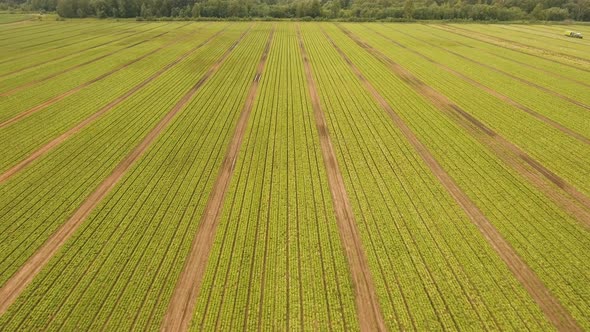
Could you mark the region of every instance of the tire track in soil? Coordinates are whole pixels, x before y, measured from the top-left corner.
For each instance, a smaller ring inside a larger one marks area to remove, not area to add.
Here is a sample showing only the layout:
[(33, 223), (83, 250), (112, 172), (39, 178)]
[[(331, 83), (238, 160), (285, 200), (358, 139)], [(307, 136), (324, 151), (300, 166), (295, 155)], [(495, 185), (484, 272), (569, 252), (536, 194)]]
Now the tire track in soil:
[(233, 174), (235, 164), (247, 127), (249, 116), (254, 105), (254, 101), (259, 87), (259, 81), (264, 70), (276, 27), (273, 27), (258, 65), (256, 73), (249, 89), (246, 101), (242, 109), (231, 141), (219, 170), (216, 180), (209, 195), (207, 203), (200, 220), (197, 232), (192, 242), (190, 251), (176, 285), (161, 327), (161, 331), (187, 331), (190, 327), (194, 310), (204, 275), (205, 275), (208, 259), (213, 246), (226, 192)]
[(576, 219), (584, 227), (590, 230), (590, 198), (530, 156), (519, 147), (497, 133), (454, 103), (445, 96), (424, 83), (406, 69), (341, 26), (338, 26), (343, 33), (385, 65), (388, 69), (434, 105), (438, 110), (442, 111), (491, 151), (506, 164), (510, 166), (547, 197), (562, 209)]
[(132, 88), (87, 118), (78, 123), (78, 124), (37, 150), (20, 162), (0, 175), (0, 184), (6, 181), (20, 171), (40, 157), (48, 152), (69, 138), (94, 122), (103, 115), (111, 110), (126, 100), (131, 96), (164, 73), (215, 38), (228, 28), (227, 27), (219, 31), (197, 46), (182, 55), (172, 62), (168, 64), (157, 72)]
[[(506, 264), (516, 278), (528, 292), (543, 312), (547, 319), (560, 331), (583, 331), (570, 314), (550, 292), (531, 268), (527, 265), (476, 205), (460, 188), (451, 177), (436, 160), (425, 145), (419, 139), (405, 122), (395, 111), (384, 98), (363, 75), (358, 68), (348, 58), (347, 62), (358, 78), (390, 117), (406, 138), (412, 145), (435, 176), (477, 227), (489, 244)], [(400, 67), (395, 71), (405, 77), (419, 80)], [(369, 47), (362, 47), (375, 57), (382, 57), (377, 55), (377, 51)], [(352, 34), (339, 27), (342, 31), (354, 41), (356, 41)]]
[[(523, 105), (507, 96), (494, 90), (475, 80), (429, 57), (396, 41), (380, 32), (375, 30), (370, 27), (366, 27), (374, 33), (394, 44), (434, 64), (440, 68), (457, 77), (466, 81), (472, 85), (501, 100), (508, 104), (517, 108), (545, 123), (570, 136), (578, 140), (583, 143), (590, 145), (590, 139), (586, 137), (535, 111), (528, 107)], [(438, 48), (445, 51), (450, 52), (446, 49), (423, 40), (420, 40), (431, 47)], [(413, 37), (400, 31), (399, 32), (409, 37), (413, 38)]]
[[(550, 61), (559, 65), (563, 65), (572, 68), (582, 71), (586, 72), (590, 72), (590, 69), (580, 67), (573, 64), (561, 62), (553, 59), (541, 56), (537, 54), (527, 52), (522, 49), (532, 49), (528, 47), (522, 47), (518, 48), (518, 45), (516, 48), (507, 46), (502, 44), (495, 43), (484, 39), (475, 38), (472, 34), (473, 32), (469, 31), (471, 34), (466, 35), (462, 33), (458, 32), (454, 29), (466, 30), (455, 27), (453, 27), (446, 25), (424, 25), (426, 26), (441, 30), (455, 34), (467, 38), (499, 47), (503, 48), (523, 54), (539, 58), (545, 60)], [(555, 56), (556, 54), (552, 52), (545, 52)], [(513, 44), (515, 43), (509, 42), (507, 44)]]
[[(28, 110), (18, 114), (12, 118), (0, 123), (0, 129), (1, 129), (50, 106), (75, 93), (89, 86), (130, 66), (158, 52), (187, 39), (188, 37), (180, 39), (176, 39), (141, 56), (129, 62), (119, 66), (111, 70), (72, 89), (50, 99)], [(190, 33), (187, 35), (191, 35), (195, 33)]]
[(352, 208), (338, 164), (337, 158), (330, 138), (325, 116), (321, 107), (319, 93), (314, 79), (312, 69), (298, 25), (297, 32), (300, 48), (303, 59), (307, 84), (309, 91), (324, 162), (340, 236), (346, 254), (354, 289), (356, 306), (360, 329), (364, 331), (387, 331), (386, 327), (368, 264), (368, 260), (364, 251)]
[(143, 40), (124, 47), (120, 49), (116, 50), (93, 59), (62, 70), (40, 79), (30, 81), (24, 84), (2, 93), (0, 93), (0, 97), (5, 97), (10, 96), (29, 87), (46, 81), (84, 66), (98, 61), (125, 50), (130, 49), (136, 46), (158, 38), (165, 35), (171, 31), (167, 31)]
[[(130, 34), (118, 39), (113, 40), (100, 44), (89, 47), (81, 50), (77, 50), (72, 53), (60, 56), (43, 61), (24, 68), (19, 69), (0, 75), (0, 79), (28, 70), (35, 68), (54, 61), (64, 59), (70, 56), (79, 54), (93, 49), (107, 45), (113, 43), (118, 42), (133, 36), (153, 30), (160, 27), (154, 27), (154, 28)], [(1, 65), (7, 62), (13, 61), (18, 59), (11, 58), (0, 62)], [(24, 56), (36, 55), (34, 54), (28, 54)], [(187, 24), (180, 27), (179, 28), (186, 26)]]
[(24, 263), (21, 267), (4, 285), (0, 291), (0, 315), (4, 314), (9, 307), (25, 289), (28, 285), (63, 245), (75, 232), (92, 211), (110, 192), (117, 184), (127, 171), (146, 151), (176, 116), (196, 94), (200, 89), (217, 70), (244, 37), (245, 31), (240, 37), (208, 70), (196, 83), (152, 129), (143, 139), (115, 168), (111, 173), (86, 199), (72, 215), (43, 245), (39, 250)]
[(590, 105), (585, 104), (572, 98), (550, 89), (527, 80), (519, 77), (497, 68), (479, 61), (472, 59), (461, 54), (450, 50), (446, 51), (456, 56), (480, 66), (491, 70), (500, 74), (502, 74), (515, 80), (528, 86), (532, 87), (566, 101), (585, 109), (590, 111)]

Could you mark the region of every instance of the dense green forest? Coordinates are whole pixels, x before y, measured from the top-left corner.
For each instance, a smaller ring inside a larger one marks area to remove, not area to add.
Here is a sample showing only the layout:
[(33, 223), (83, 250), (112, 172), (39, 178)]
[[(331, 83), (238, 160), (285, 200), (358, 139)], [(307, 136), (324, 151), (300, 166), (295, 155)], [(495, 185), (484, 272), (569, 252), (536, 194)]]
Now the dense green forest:
[(55, 11), (62, 17), (96, 17), (103, 18), (110, 17), (121, 18), (136, 17), (140, 19), (173, 18), (247, 18), (251, 17), (274, 18), (367, 20), (377, 19), (382, 20), (466, 20), (489, 21), (537, 20), (558, 21), (567, 20), (590, 21), (590, 0), (0, 0), (0, 5), (6, 9), (18, 7), (25, 10), (44, 11)]

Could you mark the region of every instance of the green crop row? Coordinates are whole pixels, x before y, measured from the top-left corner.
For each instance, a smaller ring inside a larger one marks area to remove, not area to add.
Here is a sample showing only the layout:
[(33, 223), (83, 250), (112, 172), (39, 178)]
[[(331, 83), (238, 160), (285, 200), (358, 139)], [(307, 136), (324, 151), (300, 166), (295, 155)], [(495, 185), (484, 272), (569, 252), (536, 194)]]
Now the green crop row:
[[(587, 256), (590, 241), (584, 228), (531, 186), (526, 180), (505, 165), (483, 145), (457, 125), (454, 120), (427, 103), (421, 96), (405, 85), (404, 81), (389, 71), (384, 65), (358, 46), (341, 32), (333, 28), (334, 32), (348, 49), (355, 49), (359, 65), (381, 93), (400, 114), (447, 172), (488, 218), (508, 242), (536, 273), (550, 290), (583, 326), (589, 326), (587, 303), (589, 289), (588, 276), (584, 274), (590, 260)], [(416, 56), (410, 56), (411, 60), (405, 60), (405, 51), (383, 43), (372, 31), (346, 25), (364, 40), (410, 68), (411, 61), (418, 61)], [(430, 70), (433, 80), (445, 81), (443, 74)], [(419, 62), (412, 70), (418, 72), (417, 66), (423, 65)], [(507, 300), (513, 301), (512, 295), (508, 295)], [(408, 102), (415, 105), (413, 109), (409, 107)], [(510, 321), (498, 316), (498, 320)], [(472, 108), (465, 108), (469, 112), (473, 112)], [(400, 89), (396, 92), (393, 87)]]
[[(369, 35), (371, 41), (392, 58), (412, 71), (422, 80), (445, 95), (496, 132), (513, 142), (567, 181), (581, 190), (590, 193), (590, 146), (550, 126), (517, 108), (507, 104), (461, 78), (451, 75), (431, 62), (416, 56), (412, 50), (432, 59), (518, 101), (538, 113), (544, 115), (585, 136), (590, 138), (590, 123), (584, 120), (586, 111), (575, 107), (569, 109), (558, 100), (555, 106), (551, 104), (558, 98), (545, 94), (539, 95), (514, 81), (509, 88), (505, 87), (509, 80), (501, 77), (502, 75), (482, 68), (443, 50), (423, 44), (409, 45), (412, 38), (402, 33), (396, 33), (387, 28), (372, 27), (364, 31), (363, 35)], [(373, 30), (391, 37), (402, 46), (395, 45), (381, 36), (374, 36)], [(411, 51), (404, 50), (401, 46), (408, 47)], [(462, 54), (470, 52), (465, 50)]]
[[(529, 25), (529, 27), (540, 31), (558, 33), (563, 33), (566, 31), (577, 31), (581, 32), (585, 34), (590, 33), (590, 28), (586, 25)], [(584, 40), (585, 41), (578, 41), (582, 43), (588, 43)]]
[[(386, 321), (391, 329), (503, 329), (542, 328), (546, 324), (526, 294), (475, 228), (439, 184), (391, 120), (359, 83), (344, 61), (316, 28), (310, 27), (308, 32), (311, 58), (315, 66), (321, 94), (330, 123), (331, 133), (338, 148), (341, 167), (359, 225)], [(422, 114), (426, 105), (411, 94), (400, 94), (403, 84), (392, 83), (387, 86), (388, 96), (395, 96), (408, 112)], [(359, 59), (366, 58), (364, 51), (352, 44), (342, 44), (343, 39), (328, 25), (323, 28), (356, 65), (365, 68)], [(344, 93), (339, 90), (345, 81), (347, 88)], [(374, 71), (368, 79), (373, 82)], [(466, 239), (458, 244), (457, 238)], [(505, 318), (508, 311), (512, 318)]]
[[(23, 74), (38, 68), (43, 65), (46, 70), (51, 70), (50, 66), (44, 64), (63, 61), (67, 61), (83, 54), (86, 49), (95, 46), (99, 47), (109, 41), (114, 42), (118, 40), (123, 35), (129, 35), (131, 31), (140, 31), (152, 29), (155, 27), (147, 25), (143, 26), (133, 25), (117, 25), (104, 27), (106, 33), (93, 33), (93, 38), (99, 37), (95, 39), (85, 40), (85, 38), (73, 38), (69, 41), (59, 43), (51, 47), (41, 47), (37, 50), (30, 50), (29, 52), (19, 51), (7, 52), (5, 57), (0, 62), (0, 70), (3, 81), (12, 77)], [(124, 28), (128, 26), (132, 29), (129, 30)]]
[[(4, 35), (0, 41), (0, 45), (8, 47), (20, 49), (24, 52), (41, 44), (48, 48), (58, 45), (60, 37), (70, 37), (81, 33), (100, 34), (100, 29), (110, 29), (111, 26), (122, 26), (131, 23), (139, 23), (129, 21), (125, 22), (102, 20), (75, 20), (77, 21), (59, 22), (36, 21), (19, 27), (9, 27), (12, 29), (11, 33)], [(62, 40), (67, 41), (67, 38)]]
[(127, 21), (107, 24), (96, 24), (94, 29), (84, 30), (87, 36), (76, 36), (76, 38), (69, 38), (65, 40), (48, 44), (44, 44), (34, 48), (34, 44), (42, 42), (44, 38), (53, 35), (59, 35), (59, 33), (55, 34), (55, 30), (60, 31), (61, 26), (54, 24), (45, 26), (40, 23), (30, 26), (31, 30), (26, 30), (22, 28), (14, 32), (10, 32), (6, 34), (7, 38), (0, 40), (1, 47), (12, 47), (24, 38), (26, 38), (28, 47), (24, 49), (19, 50), (19, 53), (4, 54), (2, 58), (2, 64), (6, 61), (18, 60), (19, 56), (31, 56), (32, 54), (49, 53), (52, 51), (74, 46), (78, 42), (90, 40), (99, 37), (105, 37), (111, 34), (126, 34), (129, 28), (141, 30), (149, 25), (147, 24), (139, 24)]
[[(121, 68), (148, 53), (166, 45), (176, 40), (179, 36), (171, 33), (152, 40), (148, 37), (144, 43), (136, 45), (127, 49), (123, 49), (114, 57), (108, 57), (91, 64), (76, 69), (58, 76), (54, 79), (27, 88), (7, 97), (3, 97), (0, 102), (0, 106), (3, 110), (0, 116), (0, 121), (6, 120), (20, 113), (28, 110), (35, 106), (62, 94), (81, 85), (100, 77), (101, 75)], [(65, 63), (63, 67), (67, 68), (73, 65)], [(133, 40), (128, 40), (129, 44), (134, 44)]]
[(25, 55), (29, 53), (34, 53), (43, 50), (49, 49), (70, 43), (73, 40), (82, 39), (88, 35), (97, 33), (97, 29), (102, 27), (108, 30), (113, 27), (120, 26), (120, 23), (109, 25), (104, 23), (100, 23), (95, 25), (89, 24), (70, 24), (61, 25), (55, 24), (30, 36), (19, 36), (18, 32), (13, 35), (21, 38), (19, 38), (2, 41), (2, 48), (6, 51), (0, 59), (1, 60), (9, 59), (19, 54)]
[(25, 14), (16, 14), (0, 13), (0, 24), (5, 24), (10, 23), (17, 22), (31, 18), (31, 15)]
[[(561, 38), (551, 38), (554, 36), (545, 36), (537, 34), (533, 39), (531, 33), (528, 33), (504, 26), (484, 25), (475, 25), (461, 25), (462, 29), (472, 31), (477, 34), (482, 34), (509, 41), (530, 46), (551, 52), (557, 52), (582, 58), (590, 63), (590, 57), (588, 53), (590, 46), (582, 40), (581, 43), (575, 43), (581, 41), (563, 36), (563, 32), (554, 35)], [(570, 29), (565, 27), (564, 31)]]
[[(499, 58), (513, 62), (525, 67), (534, 68), (540, 71), (547, 72), (564, 77), (570, 81), (587, 82), (590, 78), (590, 73), (579, 68), (564, 65), (545, 58), (538, 57), (504, 48), (472, 38), (447, 31), (441, 30), (429, 25), (414, 25), (413, 28), (420, 33), (422, 38), (413, 40), (418, 46), (420, 40), (425, 41), (435, 42), (438, 46), (461, 53), (465, 50), (477, 51), (489, 54)], [(537, 78), (544, 78), (544, 73), (538, 73)], [(494, 64), (493, 60), (489, 64)], [(532, 81), (535, 82), (536, 78)]]
[[(0, 286), (4, 285), (193, 87), (210, 68), (219, 68), (200, 88), (0, 318), (0, 331), (159, 330), (252, 84), (259, 79), (259, 85), (225, 199), (191, 323), (190, 330), (359, 330), (354, 288), (344, 249), (337, 224), (299, 44), (299, 30), (309, 59), (329, 133), (352, 208), (384, 320), (390, 330), (520, 330), (548, 331), (554, 328), (494, 248), (458, 204), (363, 81), (375, 88), (456, 184), (477, 207), (583, 329), (590, 329), (590, 239), (588, 231), (553, 193), (529, 182), (520, 159), (473, 124), (479, 121), (590, 197), (590, 149), (584, 140), (497, 97), (490, 90), (498, 92), (578, 134), (590, 138), (587, 109), (510, 77), (520, 78), (589, 105), (584, 86), (589, 73), (560, 63), (554, 52), (576, 54), (587, 47), (579, 41), (550, 44), (555, 27), (506, 27), (400, 24), (264, 23), (151, 23), (72, 20), (64, 22), (35, 22), (0, 28), (0, 92), (70, 69), (74, 69), (0, 99), (0, 123), (124, 64), (142, 59), (0, 130), (0, 174), (157, 73), (155, 79), (0, 185)], [(262, 76), (255, 75), (271, 30), (275, 32)], [(472, 123), (443, 106), (447, 99), (471, 117)], [(404, 75), (384, 64), (374, 49), (398, 64)], [(82, 63), (116, 51), (113, 55), (77, 68)], [(232, 51), (220, 67), (214, 65), (231, 47)], [(130, 48), (126, 47), (164, 32), (168, 33)], [(510, 45), (512, 39), (531, 48)], [(360, 47), (355, 38), (372, 46)], [(2, 75), (21, 68), (21, 73)]]
[[(51, 77), (55, 79), (60, 79), (56, 75), (65, 70), (79, 66), (87, 66), (84, 64), (104, 56), (109, 57), (112, 52), (123, 50), (150, 37), (155, 37), (163, 33), (169, 34), (175, 32), (167, 25), (155, 25), (138, 31), (134, 27), (115, 29), (104, 35), (96, 36), (99, 37), (88, 41), (77, 41), (70, 47), (65, 47), (50, 51), (48, 55), (36, 53), (9, 61), (2, 61), (0, 67), (5, 68), (6, 75), (0, 79), (0, 89), (3, 94), (14, 94), (12, 90), (22, 85)], [(115, 33), (120, 29), (123, 33)]]
[(240, 32), (234, 27), (231, 31), (218, 37), (215, 43), (210, 43), (179, 63), (93, 124), (71, 138), (16, 176), (0, 186), (2, 200), (0, 213), (2, 260), (1, 258), (2, 283), (42, 244), (53, 231), (69, 217), (85, 198), (165, 113), (207, 69), (214, 61), (237, 37)]
[(482, 31), (475, 33), (470, 30), (454, 25), (447, 25), (443, 26), (436, 26), (437, 28), (470, 38), (491, 44), (499, 47), (516, 51), (553, 61), (560, 64), (572, 67), (578, 67), (585, 71), (590, 70), (590, 64), (587, 60), (570, 56), (565, 53), (561, 53), (541, 48), (523, 44), (489, 35), (482, 34)]
[[(530, 68), (515, 62), (510, 58), (500, 57), (493, 55), (489, 55), (472, 46), (473, 43), (469, 43), (467, 47), (461, 47), (457, 50), (450, 50), (472, 60), (481, 63), (480, 67), (490, 66), (498, 71), (496, 75), (509, 77), (513, 81), (512, 89), (518, 91), (523, 90), (521, 86), (526, 89), (527, 85), (533, 85), (531, 90), (540, 90), (540, 92), (546, 92), (541, 89), (544, 88), (564, 96), (585, 104), (590, 105), (590, 97), (584, 93), (589, 87), (577, 83), (564, 80), (556, 80), (555, 76), (551, 76), (544, 73), (537, 69)], [(445, 33), (443, 40), (448, 41), (446, 36), (450, 33), (439, 30), (428, 29), (428, 31), (423, 33), (424, 28), (418, 27), (420, 29), (413, 30), (405, 39), (411, 36), (418, 43), (429, 36), (430, 38), (439, 36)], [(526, 63), (537, 63), (536, 59), (528, 59)], [(510, 76), (518, 77), (526, 82), (519, 82)], [(453, 36), (455, 40), (460, 39), (460, 36)], [(584, 110), (574, 106), (574, 110)], [(432, 46), (422, 46), (427, 49)], [(578, 74), (575, 78), (581, 78)], [(440, 44), (440, 39), (436, 41)], [(542, 87), (540, 88), (534, 86), (534, 85)], [(572, 71), (580, 72), (573, 69)], [(556, 96), (551, 97), (556, 98)]]
[(141, 60), (93, 84), (66, 98), (7, 127), (0, 129), (0, 136), (4, 143), (0, 148), (0, 170), (4, 171), (14, 165), (41, 146), (107, 105), (114, 99), (120, 96), (155, 73), (170, 62), (196, 47), (222, 28), (223, 24), (204, 26), (196, 26), (192, 29), (185, 31), (185, 35), (181, 35), (185, 42), (172, 45)]
[(568, 27), (562, 27), (561, 30), (555, 31), (550, 31), (543, 29), (539, 29), (538, 27), (522, 25), (507, 25), (502, 27), (506, 33), (512, 34), (514, 30), (514, 36), (520, 39), (529, 39), (532, 37), (548, 45), (557, 46), (559, 50), (572, 49), (579, 51), (590, 51), (590, 45), (586, 41), (565, 36), (565, 31), (570, 31)]
[(6, 25), (1, 27), (4, 33), (0, 39), (0, 43), (4, 44), (6, 41), (13, 40), (18, 40), (20, 36), (30, 36), (30, 35), (49, 28), (50, 27), (54, 27), (55, 22), (45, 21), (40, 22), (36, 21), (36, 22), (27, 23), (23, 23), (18, 25)]
[[(176, 118), (140, 160), (130, 169), (122, 180), (95, 210), (61, 252), (53, 259), (28, 290), (0, 320), (0, 325), (10, 329), (19, 326), (26, 329), (48, 328), (52, 330), (74, 329), (139, 330), (156, 330), (160, 324), (198, 225), (198, 221), (206, 202), (243, 103), (265, 40), (268, 36), (268, 29), (254, 28), (235, 49), (220, 70), (200, 90), (190, 103)], [(172, 98), (159, 98), (165, 92), (147, 88), (144, 100), (136, 99), (137, 106), (169, 111), (173, 105), (172, 101), (180, 99), (205, 71), (237, 38), (245, 28), (247, 24), (234, 24), (218, 41), (173, 70), (169, 79), (162, 81), (160, 88), (167, 89), (173, 81), (179, 88)], [(29, 299), (36, 298), (37, 294), (44, 294), (42, 300), (35, 303)], [(247, 70), (235, 71), (236, 66), (243, 66)]]
[(192, 325), (194, 331), (209, 330), (358, 330), (353, 294), (346, 263), (335, 220), (310, 102), (295, 27), (291, 25), (279, 24), (270, 49), (268, 60), (260, 80), (260, 85), (231, 183), (228, 189), (218, 231)]

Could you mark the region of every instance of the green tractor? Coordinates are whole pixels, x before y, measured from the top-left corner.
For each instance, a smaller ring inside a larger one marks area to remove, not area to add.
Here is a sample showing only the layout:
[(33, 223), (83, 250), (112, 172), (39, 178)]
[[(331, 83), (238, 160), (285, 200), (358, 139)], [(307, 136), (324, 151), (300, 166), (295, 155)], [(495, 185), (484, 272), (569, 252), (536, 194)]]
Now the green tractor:
[(579, 32), (570, 31), (566, 31), (564, 35), (569, 37), (583, 39), (583, 35)]

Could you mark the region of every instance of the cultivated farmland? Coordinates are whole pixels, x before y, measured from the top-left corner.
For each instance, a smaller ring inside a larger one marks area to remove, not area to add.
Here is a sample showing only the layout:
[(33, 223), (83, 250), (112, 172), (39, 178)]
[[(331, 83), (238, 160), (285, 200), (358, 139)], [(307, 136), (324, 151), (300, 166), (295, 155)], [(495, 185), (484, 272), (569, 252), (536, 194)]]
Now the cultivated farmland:
[(523, 25), (259, 22), (149, 22), (98, 20), (48, 21), (24, 15), (0, 13), (0, 331), (245, 330), (424, 330), (590, 331), (590, 42), (563, 36), (563, 26)]

